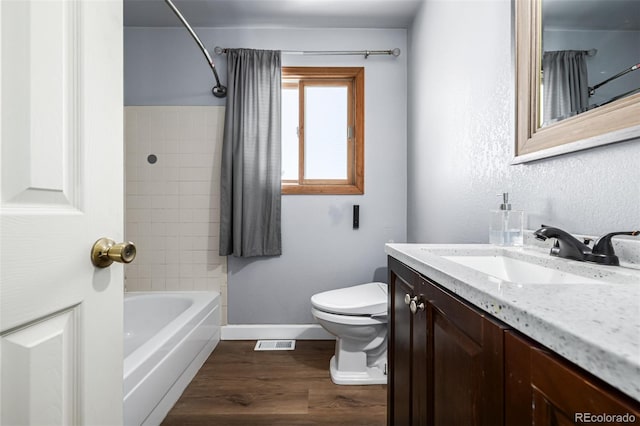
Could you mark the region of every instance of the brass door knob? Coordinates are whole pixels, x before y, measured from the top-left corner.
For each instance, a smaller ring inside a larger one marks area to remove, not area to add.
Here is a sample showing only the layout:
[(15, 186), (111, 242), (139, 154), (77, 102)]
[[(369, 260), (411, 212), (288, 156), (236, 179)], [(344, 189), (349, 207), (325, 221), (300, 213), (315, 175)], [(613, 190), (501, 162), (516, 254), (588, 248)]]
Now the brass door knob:
[(110, 266), (115, 261), (121, 263), (129, 263), (135, 259), (136, 253), (136, 248), (133, 242), (128, 242), (116, 244), (113, 240), (107, 238), (101, 238), (94, 243), (91, 252), (91, 258), (93, 265), (99, 268), (104, 268)]

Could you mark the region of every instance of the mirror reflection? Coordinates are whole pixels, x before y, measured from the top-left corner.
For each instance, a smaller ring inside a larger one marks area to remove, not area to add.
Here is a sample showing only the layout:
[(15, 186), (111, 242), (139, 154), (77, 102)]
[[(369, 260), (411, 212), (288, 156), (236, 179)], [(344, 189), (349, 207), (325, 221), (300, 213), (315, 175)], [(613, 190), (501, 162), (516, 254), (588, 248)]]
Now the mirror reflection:
[(542, 74), (540, 92), (540, 128), (562, 120), (640, 92), (640, 0), (542, 0)]

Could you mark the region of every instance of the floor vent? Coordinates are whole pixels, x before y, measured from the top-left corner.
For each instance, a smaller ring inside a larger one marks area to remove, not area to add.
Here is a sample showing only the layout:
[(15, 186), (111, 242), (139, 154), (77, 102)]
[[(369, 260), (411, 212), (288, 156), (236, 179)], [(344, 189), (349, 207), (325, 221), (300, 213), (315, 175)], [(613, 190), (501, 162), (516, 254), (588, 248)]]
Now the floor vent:
[(290, 350), (295, 350), (295, 340), (258, 340), (254, 349), (256, 351), (267, 351)]

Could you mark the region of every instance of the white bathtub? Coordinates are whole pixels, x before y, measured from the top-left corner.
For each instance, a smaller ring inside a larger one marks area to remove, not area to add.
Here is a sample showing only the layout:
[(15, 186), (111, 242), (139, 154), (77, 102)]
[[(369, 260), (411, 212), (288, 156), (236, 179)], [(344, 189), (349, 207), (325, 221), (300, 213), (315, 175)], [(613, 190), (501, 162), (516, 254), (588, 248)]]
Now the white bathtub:
[(124, 309), (124, 422), (125, 426), (159, 425), (220, 340), (220, 319), (219, 294), (214, 292), (186, 292), (180, 293), (166, 292), (125, 292)]

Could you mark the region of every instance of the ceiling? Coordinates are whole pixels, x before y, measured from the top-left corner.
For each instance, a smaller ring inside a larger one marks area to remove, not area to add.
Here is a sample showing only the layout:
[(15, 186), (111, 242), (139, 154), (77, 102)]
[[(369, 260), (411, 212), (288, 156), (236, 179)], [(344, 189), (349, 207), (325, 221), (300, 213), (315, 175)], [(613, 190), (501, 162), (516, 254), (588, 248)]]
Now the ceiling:
[[(408, 28), (423, 0), (172, 0), (193, 27), (219, 27), (308, 28)], [(546, 28), (606, 30), (619, 29), (640, 31), (640, 0), (543, 0), (543, 20)], [(132, 27), (181, 27), (180, 23), (163, 0), (124, 0), (124, 25)]]
[[(226, 27), (301, 28), (327, 27), (334, 28), (408, 28), (420, 5), (425, 0), (172, 0), (193, 27)], [(131, 27), (179, 27), (181, 24), (163, 0), (124, 0), (124, 25)]]

